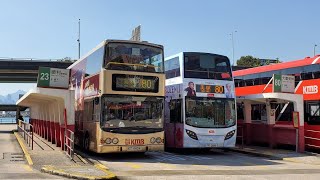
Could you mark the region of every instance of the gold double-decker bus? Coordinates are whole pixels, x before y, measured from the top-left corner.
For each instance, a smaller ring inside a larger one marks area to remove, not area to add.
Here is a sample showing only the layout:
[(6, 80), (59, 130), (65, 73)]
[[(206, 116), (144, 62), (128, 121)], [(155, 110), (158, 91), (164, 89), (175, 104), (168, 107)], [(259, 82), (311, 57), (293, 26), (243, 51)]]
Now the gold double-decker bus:
[(69, 67), (71, 70), (71, 79), (70, 88), (75, 90), (75, 143), (87, 150), (99, 153), (126, 152), (142, 152), (163, 150), (164, 146), (164, 132), (163, 128), (164, 116), (164, 106), (165, 84), (163, 46), (145, 42), (141, 42), (121, 40), (106, 40), (82, 58)]

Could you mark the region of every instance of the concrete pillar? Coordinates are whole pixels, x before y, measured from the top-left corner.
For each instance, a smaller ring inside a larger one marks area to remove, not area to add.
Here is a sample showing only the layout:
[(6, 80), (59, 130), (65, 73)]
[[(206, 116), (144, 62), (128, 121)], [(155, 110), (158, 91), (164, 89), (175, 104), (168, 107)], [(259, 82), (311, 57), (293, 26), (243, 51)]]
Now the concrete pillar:
[(266, 105), (267, 119), (267, 123), (268, 125), (272, 125), (275, 124), (275, 110), (273, 109), (271, 109), (271, 105), (270, 104), (269, 99), (266, 100)]
[(250, 123), (252, 122), (251, 111), (251, 102), (249, 101), (244, 101), (244, 122), (246, 123)]
[(20, 109), (18, 105), (16, 112), (16, 122), (18, 125), (18, 119), (20, 115)]
[(251, 101), (247, 100), (244, 100), (244, 139), (246, 144), (249, 145), (250, 145), (252, 141), (251, 140), (251, 125), (252, 121), (251, 112)]
[(294, 107), (294, 111), (299, 112), (299, 127), (296, 133), (298, 133), (298, 152), (304, 152), (305, 150), (305, 146), (304, 129), (304, 109), (303, 102), (296, 101), (294, 102), (293, 103)]

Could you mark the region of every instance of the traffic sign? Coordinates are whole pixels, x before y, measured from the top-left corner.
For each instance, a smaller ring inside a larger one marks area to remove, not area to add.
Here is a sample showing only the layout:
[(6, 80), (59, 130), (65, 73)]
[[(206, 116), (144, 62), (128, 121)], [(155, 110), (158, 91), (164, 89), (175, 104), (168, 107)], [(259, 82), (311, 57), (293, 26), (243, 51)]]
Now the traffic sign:
[(273, 92), (285, 92), (294, 93), (295, 87), (295, 78), (294, 76), (284, 75), (273, 74)]
[(46, 87), (59, 88), (63, 88), (68, 89), (69, 85), (69, 78), (70, 70), (68, 69), (63, 69), (44, 67), (39, 67), (37, 83), (37, 87)]
[(293, 122), (294, 128), (299, 128), (299, 112), (294, 112), (296, 111), (292, 112), (293, 114)]

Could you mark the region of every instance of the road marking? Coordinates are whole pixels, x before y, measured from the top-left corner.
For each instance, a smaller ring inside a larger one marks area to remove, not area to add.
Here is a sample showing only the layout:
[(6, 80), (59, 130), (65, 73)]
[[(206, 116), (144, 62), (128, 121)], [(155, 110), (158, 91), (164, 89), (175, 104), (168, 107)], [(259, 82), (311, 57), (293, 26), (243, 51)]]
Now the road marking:
[(22, 167), (26, 170), (31, 172), (32, 171), (34, 170), (28, 165), (23, 165)]
[(22, 149), (29, 165), (33, 165), (33, 162), (31, 158), (29, 153), (28, 152), (28, 151), (20, 137), (18, 133), (16, 132), (14, 132), (14, 136), (15, 134), (17, 141), (18, 139), (18, 142)]
[(132, 163), (128, 163), (126, 164), (132, 168), (137, 169), (143, 168), (142, 167), (142, 166), (138, 164)]
[(209, 160), (213, 159), (210, 157), (205, 157), (197, 155), (183, 155), (177, 154), (166, 152), (150, 152), (150, 155), (154, 156), (152, 157), (160, 161), (186, 161), (191, 159), (203, 161), (204, 160)]
[(164, 163), (160, 162), (162, 163), (158, 163), (165, 168), (169, 168), (170, 169), (178, 167), (177, 166), (173, 164)]

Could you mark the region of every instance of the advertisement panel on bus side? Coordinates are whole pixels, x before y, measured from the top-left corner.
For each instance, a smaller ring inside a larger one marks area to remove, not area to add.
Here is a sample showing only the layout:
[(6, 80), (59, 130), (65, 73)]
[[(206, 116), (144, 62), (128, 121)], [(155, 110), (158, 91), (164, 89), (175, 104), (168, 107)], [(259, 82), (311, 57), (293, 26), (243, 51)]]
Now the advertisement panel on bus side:
[(233, 81), (223, 81), (211, 80), (201, 79), (185, 78), (183, 84), (183, 95), (186, 96), (210, 97), (229, 98), (235, 98), (234, 84)]
[(320, 89), (320, 79), (313, 79), (311, 80), (306, 80), (300, 81), (298, 85), (296, 87), (295, 93), (298, 94), (303, 94), (304, 101), (305, 100), (319, 100), (320, 98), (319, 87)]
[(99, 94), (99, 80), (100, 74), (95, 74), (97, 75), (94, 75), (85, 79), (83, 82), (84, 86), (83, 84), (84, 97), (86, 97), (95, 96)]

